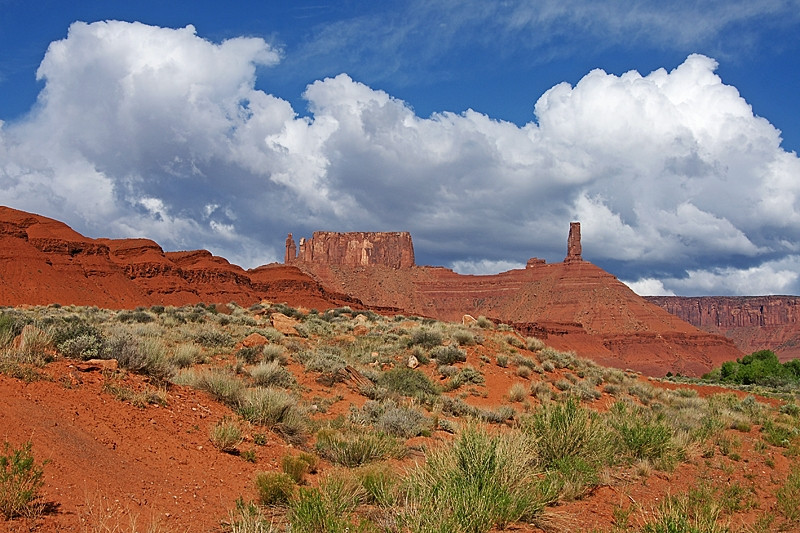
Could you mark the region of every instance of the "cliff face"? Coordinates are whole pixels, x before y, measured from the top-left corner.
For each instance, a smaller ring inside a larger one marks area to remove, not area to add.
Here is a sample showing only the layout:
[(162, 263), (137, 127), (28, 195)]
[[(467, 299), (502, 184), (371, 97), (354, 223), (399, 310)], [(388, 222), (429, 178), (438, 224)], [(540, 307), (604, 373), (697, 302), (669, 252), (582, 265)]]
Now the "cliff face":
[(323, 308), (360, 304), (351, 298), (328, 291), (295, 267), (280, 265), (262, 267), (253, 271), (247, 271), (203, 250), (183, 252), (164, 252), (157, 243), (144, 239), (90, 239), (81, 235), (62, 223), (48, 218), (0, 206), (0, 305), (45, 305), (53, 303), (123, 308), (161, 304), (170, 305), (235, 301), (241, 305), (248, 305), (262, 300), (291, 301), (295, 305)]
[(782, 361), (800, 357), (800, 296), (759, 296), (757, 297), (647, 297), (646, 299), (678, 317), (705, 331), (723, 335), (731, 339), (741, 351), (748, 353), (763, 349), (770, 349), (776, 352)]
[(383, 266), (396, 269), (413, 267), (415, 263), (413, 246), (410, 234), (406, 232), (354, 232), (342, 233), (318, 231), (308, 240), (300, 238), (299, 253), (295, 256), (296, 245), (291, 234), (287, 237), (286, 246), (285, 262), (291, 264), (296, 262), (346, 266), (350, 267)]

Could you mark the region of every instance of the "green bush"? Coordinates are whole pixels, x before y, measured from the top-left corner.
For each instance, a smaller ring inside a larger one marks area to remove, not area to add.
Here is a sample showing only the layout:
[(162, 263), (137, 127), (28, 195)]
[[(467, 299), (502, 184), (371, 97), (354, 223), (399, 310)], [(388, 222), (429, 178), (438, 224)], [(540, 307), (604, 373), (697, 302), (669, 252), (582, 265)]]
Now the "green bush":
[(398, 476), (391, 468), (384, 464), (373, 464), (362, 467), (356, 471), (356, 476), (365, 492), (366, 503), (373, 504), (383, 507), (391, 507), (397, 503), (397, 489), (399, 482)]
[(800, 468), (795, 467), (788, 476), (786, 482), (777, 490), (776, 495), (778, 508), (788, 521), (795, 522), (800, 521)]
[(261, 504), (267, 506), (279, 506), (288, 504), (291, 500), (296, 489), (296, 484), (290, 475), (283, 472), (264, 472), (256, 474), (255, 483), (258, 495), (258, 499)]
[(436, 359), (439, 365), (451, 365), (457, 362), (464, 362), (467, 358), (466, 353), (453, 344), (448, 346), (440, 346), (431, 350), (430, 355), (431, 357)]
[(615, 431), (618, 450), (623, 454), (635, 459), (661, 460), (666, 458), (672, 448), (672, 431), (665, 421), (663, 415), (654, 415), (643, 409), (630, 408), (623, 402), (616, 402), (611, 409), (611, 424)]
[(519, 432), (490, 435), (484, 430), (469, 425), (454, 443), (429, 452), (425, 463), (417, 467), (409, 475), (405, 490), (407, 502), (406, 510), (401, 519), (402, 524), (410, 531), (434, 531), (487, 532), (495, 528), (504, 529), (506, 524), (534, 517), (552, 497), (541, 491), (532, 442)]
[(176, 384), (190, 386), (208, 392), (216, 399), (230, 406), (237, 406), (245, 392), (245, 384), (235, 375), (228, 371), (217, 368), (213, 368), (197, 372), (191, 369), (181, 372), (174, 380)]
[(167, 356), (163, 345), (158, 339), (147, 337), (138, 338), (126, 333), (115, 335), (107, 341), (104, 358), (115, 358), (121, 367), (134, 372), (150, 376), (162, 381), (174, 376), (175, 368)]
[(404, 367), (390, 369), (380, 374), (378, 378), (377, 385), (395, 393), (411, 397), (421, 397), (438, 396), (440, 392), (439, 388), (425, 374), (420, 371)]
[(544, 404), (530, 417), (523, 422), (524, 430), (536, 438), (538, 453), (544, 467), (549, 468), (554, 467), (560, 460), (571, 457), (579, 458), (588, 463), (602, 464), (608, 456), (608, 437), (602, 422), (596, 413), (580, 406), (576, 398), (569, 398), (565, 402)]
[(290, 387), (297, 383), (291, 372), (280, 365), (278, 361), (273, 360), (267, 363), (262, 363), (252, 368), (249, 372), (255, 384), (261, 386), (267, 386)]
[(210, 440), (215, 447), (224, 452), (231, 453), (236, 451), (236, 447), (243, 441), (242, 431), (239, 425), (235, 420), (225, 417), (212, 426), (210, 430)]
[(703, 376), (706, 380), (748, 385), (752, 384), (775, 387), (800, 382), (800, 360), (793, 360), (783, 364), (780, 363), (775, 353), (770, 350), (760, 350), (733, 361), (727, 361), (718, 368)]
[(306, 474), (316, 472), (317, 468), (318, 460), (317, 456), (306, 452), (302, 452), (298, 455), (287, 455), (282, 458), (281, 463), (282, 470), (294, 480), (294, 482), (299, 484), (303, 483)]
[(444, 338), (441, 332), (427, 328), (420, 328), (413, 331), (411, 335), (410, 344), (411, 346), (418, 345), (428, 349), (441, 345), (444, 339)]
[(370, 531), (368, 523), (355, 523), (348, 519), (358, 502), (349, 486), (345, 488), (343, 482), (338, 479), (329, 479), (318, 488), (300, 488), (298, 497), (291, 502), (289, 517), (292, 533), (354, 533)]
[(350, 467), (360, 466), (367, 463), (390, 458), (399, 458), (405, 455), (405, 447), (395, 438), (386, 434), (366, 432), (362, 430), (348, 432), (344, 433), (336, 430), (320, 430), (317, 435), (316, 449), (321, 456), (339, 465)]
[(43, 477), (43, 464), (36, 464), (32, 451), (32, 443), (28, 441), (18, 448), (13, 448), (9, 442), (5, 440), (0, 458), (0, 511), (7, 520), (17, 517), (22, 517), (34, 515), (42, 508), (40, 492), (44, 484)]
[(281, 433), (289, 440), (302, 440), (307, 427), (306, 417), (297, 405), (297, 401), (295, 397), (285, 391), (271, 387), (260, 387), (246, 390), (238, 404), (237, 410), (244, 419), (252, 423), (265, 426)]

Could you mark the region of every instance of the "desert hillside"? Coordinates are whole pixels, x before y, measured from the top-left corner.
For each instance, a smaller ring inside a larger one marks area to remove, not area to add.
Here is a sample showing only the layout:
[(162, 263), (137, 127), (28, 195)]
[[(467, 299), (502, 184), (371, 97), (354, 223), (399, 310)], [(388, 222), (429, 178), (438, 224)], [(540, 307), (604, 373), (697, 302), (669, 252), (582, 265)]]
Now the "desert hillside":
[(14, 472), (41, 473), (34, 498), (13, 508), (0, 490), (3, 531), (238, 532), (319, 531), (518, 531), (522, 532), (791, 531), (800, 526), (799, 410), (789, 394), (778, 400), (702, 384), (661, 382), (617, 369), (606, 368), (485, 319), (465, 324), (339, 308), (320, 312), (259, 303), (247, 309), (232, 304), (224, 306), (155, 306), (132, 311), (66, 306), (7, 308), (0, 313), (0, 425), (6, 453), (29, 451), (33, 464)]

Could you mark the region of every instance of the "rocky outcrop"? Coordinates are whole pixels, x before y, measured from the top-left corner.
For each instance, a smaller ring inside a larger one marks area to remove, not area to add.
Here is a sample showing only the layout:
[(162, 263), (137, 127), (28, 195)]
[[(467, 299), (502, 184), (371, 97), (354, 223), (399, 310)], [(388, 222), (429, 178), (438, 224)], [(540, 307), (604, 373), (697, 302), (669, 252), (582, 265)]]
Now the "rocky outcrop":
[(286, 246), (285, 263), (290, 264), (297, 262), (354, 267), (371, 266), (382, 266), (396, 269), (413, 267), (415, 263), (413, 246), (410, 234), (406, 232), (355, 232), (343, 233), (318, 231), (308, 240), (301, 238), (299, 246), (299, 254), (295, 255), (295, 244), (291, 234), (287, 237)]
[(748, 353), (762, 349), (770, 349), (776, 352), (781, 360), (800, 358), (800, 296), (758, 296), (756, 297), (646, 297), (647, 300), (661, 307), (670, 313), (705, 331), (726, 336), (743, 352)]
[(568, 264), (582, 261), (581, 229), (579, 222), (571, 222), (567, 242), (567, 253), (564, 262)]
[(164, 252), (158, 244), (146, 239), (91, 239), (81, 235), (62, 223), (48, 218), (0, 206), (0, 305), (51, 304), (93, 305), (112, 308), (134, 308), (138, 306), (194, 304), (198, 302), (237, 303), (247, 305), (263, 300), (290, 302), (295, 305), (322, 309), (344, 305), (358, 308), (362, 305), (355, 299), (329, 291), (295, 267), (275, 264), (247, 271), (207, 251)]

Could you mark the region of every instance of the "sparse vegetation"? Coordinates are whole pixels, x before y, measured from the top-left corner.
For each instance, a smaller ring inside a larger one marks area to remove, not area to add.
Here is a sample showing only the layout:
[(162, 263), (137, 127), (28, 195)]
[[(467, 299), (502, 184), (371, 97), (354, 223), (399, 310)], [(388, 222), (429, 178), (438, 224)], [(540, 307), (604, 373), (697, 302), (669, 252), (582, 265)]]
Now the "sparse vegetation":
[(2, 452), (0, 456), (0, 512), (8, 520), (18, 517), (26, 517), (35, 515), (43, 508), (43, 504), (40, 500), (44, 482), (43, 478), (44, 474), (43, 465), (36, 462), (32, 452), (32, 441), (27, 442), (18, 447), (14, 447), (10, 442), (4, 440)]
[[(7, 379), (52, 379), (51, 359), (117, 358), (121, 370), (97, 373), (98, 389), (142, 410), (129, 411), (143, 416), (180, 407), (188, 386), (207, 393), (191, 392), (199, 410), (218, 400), (214, 416), (186, 431), (198, 434), (205, 448), (223, 450), (241, 459), (216, 453), (217, 461), (233, 461), (255, 481), (254, 502), (239, 499), (222, 524), (223, 531), (484, 531), (519, 528), (518, 521), (560, 531), (559, 513), (569, 512), (571, 500), (591, 497), (595, 488), (608, 485), (619, 497), (613, 531), (661, 532), (795, 530), (799, 521), (800, 408), (792, 383), (768, 379), (746, 387), (773, 385), (783, 401), (779, 407), (762, 400), (760, 387), (748, 395), (698, 393), (687, 378), (673, 378), (683, 385), (668, 389), (631, 371), (604, 369), (569, 352), (557, 351), (534, 337), (523, 338), (509, 326), (444, 324), (416, 317), (389, 317), (344, 308), (308, 312), (263, 302), (248, 310), (232, 304), (215, 310), (209, 305), (142, 309), (122, 313), (66, 307), (0, 311), (0, 370)], [(682, 461), (691, 461), (700, 478), (732, 480), (713, 489), (703, 485), (670, 496), (662, 477), (674, 476), (682, 482)], [(771, 376), (783, 372), (768, 354), (750, 355), (725, 376)], [(276, 311), (294, 317), (302, 326), (302, 336), (279, 334), (263, 318)], [(647, 485), (659, 499), (629, 505), (624, 496), (633, 483)], [(79, 375), (38, 386), (87, 387)], [(264, 346), (241, 348), (242, 341), (254, 332), (268, 339)], [(746, 530), (737, 517), (756, 510), (762, 516)], [(14, 518), (43, 509), (38, 499), (28, 512), (15, 511)], [(416, 369), (406, 367), (411, 354), (421, 363)]]

